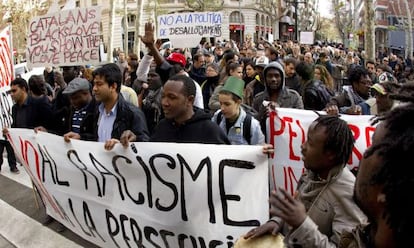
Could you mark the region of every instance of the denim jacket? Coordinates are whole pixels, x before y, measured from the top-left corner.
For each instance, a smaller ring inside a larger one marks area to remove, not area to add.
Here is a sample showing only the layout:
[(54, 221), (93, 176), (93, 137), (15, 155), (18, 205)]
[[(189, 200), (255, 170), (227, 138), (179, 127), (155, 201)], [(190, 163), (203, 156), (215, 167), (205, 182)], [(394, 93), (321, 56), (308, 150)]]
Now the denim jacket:
[[(226, 120), (224, 117), (219, 124), (220, 128), (225, 132), (232, 145), (248, 145), (248, 141), (244, 138), (243, 133), (243, 124), (247, 114), (240, 106), (240, 113), (238, 118), (234, 125), (230, 128), (227, 133)], [(251, 145), (261, 145), (265, 143), (265, 139), (264, 135), (261, 130), (259, 121), (252, 117), (251, 130)], [(221, 110), (217, 110), (211, 120), (216, 123), (218, 114)]]

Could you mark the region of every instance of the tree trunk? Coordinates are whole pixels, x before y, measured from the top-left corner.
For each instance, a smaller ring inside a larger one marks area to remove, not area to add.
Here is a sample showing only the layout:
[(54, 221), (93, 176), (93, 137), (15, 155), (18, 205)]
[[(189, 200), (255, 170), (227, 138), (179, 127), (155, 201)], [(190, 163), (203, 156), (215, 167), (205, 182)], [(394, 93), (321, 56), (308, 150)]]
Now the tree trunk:
[(373, 6), (373, 0), (364, 0), (365, 14), (365, 20), (364, 41), (365, 39), (364, 49), (366, 52), (366, 59), (370, 60), (375, 61), (375, 12)]
[(127, 4), (127, 0), (124, 0), (124, 20), (123, 24), (124, 36), (124, 51), (126, 56), (128, 56), (129, 52), (128, 51), (128, 19)]
[(113, 25), (115, 14), (115, 7), (114, 0), (110, 0), (110, 12), (108, 30), (109, 28), (108, 40), (107, 58), (107, 62), (111, 63), (112, 61), (113, 63), (113, 53), (112, 55), (113, 47), (113, 38), (112, 40), (113, 34)]
[(404, 0), (405, 6), (407, 10), (407, 18), (408, 26), (406, 30), (406, 35), (408, 36), (407, 43), (406, 54), (406, 58), (409, 58), (411, 61), (413, 58), (413, 43), (412, 24), (412, 20), (410, 8), (407, 0)]
[(140, 33), (140, 26), (142, 17), (143, 9), (143, 1), (141, 0), (137, 0), (137, 16), (135, 21), (135, 25), (134, 44), (134, 52), (140, 57), (141, 46), (141, 42), (139, 37)]

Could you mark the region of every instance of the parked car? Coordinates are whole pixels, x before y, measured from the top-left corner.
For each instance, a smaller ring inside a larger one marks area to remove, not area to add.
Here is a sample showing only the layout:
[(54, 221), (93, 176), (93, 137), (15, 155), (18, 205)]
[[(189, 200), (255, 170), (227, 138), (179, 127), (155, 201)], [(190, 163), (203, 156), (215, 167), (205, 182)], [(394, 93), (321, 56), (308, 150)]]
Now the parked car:
[(28, 67), (26, 62), (22, 63), (21, 63), (14, 65), (14, 76), (16, 77), (20, 77), (26, 80), (27, 81), (33, 75), (43, 75), (43, 74), (45, 67), (37, 67), (31, 69), (31, 71)]

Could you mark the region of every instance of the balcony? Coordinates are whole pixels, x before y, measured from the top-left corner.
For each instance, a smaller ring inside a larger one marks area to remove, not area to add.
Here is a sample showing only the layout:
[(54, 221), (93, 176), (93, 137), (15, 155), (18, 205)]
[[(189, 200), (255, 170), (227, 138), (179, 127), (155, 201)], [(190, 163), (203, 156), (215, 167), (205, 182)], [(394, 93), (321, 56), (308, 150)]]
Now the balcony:
[(377, 10), (387, 10), (389, 5), (389, 1), (387, 0), (378, 0), (374, 1), (374, 7), (375, 5), (374, 9)]

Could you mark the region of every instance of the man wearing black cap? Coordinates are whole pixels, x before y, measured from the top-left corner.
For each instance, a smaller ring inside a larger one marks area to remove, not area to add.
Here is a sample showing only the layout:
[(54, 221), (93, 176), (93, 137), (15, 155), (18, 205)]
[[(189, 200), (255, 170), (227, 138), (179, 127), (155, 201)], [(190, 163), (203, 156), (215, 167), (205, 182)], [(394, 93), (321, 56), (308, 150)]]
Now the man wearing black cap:
[(93, 140), (93, 138), (90, 134), (94, 132), (94, 121), (93, 121), (96, 104), (94, 99), (91, 93), (91, 86), (88, 80), (81, 78), (74, 78), (68, 85), (62, 93), (68, 96), (72, 107), (69, 122), (68, 131), (63, 137), (74, 136), (79, 135), (79, 139), (86, 140)]

